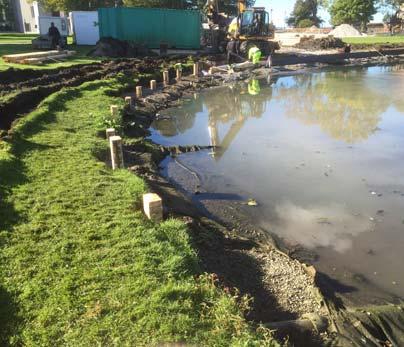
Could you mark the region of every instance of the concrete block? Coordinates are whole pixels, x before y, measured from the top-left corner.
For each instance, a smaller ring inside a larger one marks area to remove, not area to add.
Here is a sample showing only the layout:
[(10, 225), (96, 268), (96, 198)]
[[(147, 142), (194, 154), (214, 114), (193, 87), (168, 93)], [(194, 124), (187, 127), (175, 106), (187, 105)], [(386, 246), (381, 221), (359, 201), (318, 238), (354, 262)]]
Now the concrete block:
[(154, 193), (143, 194), (143, 205), (144, 211), (146, 215), (150, 220), (157, 221), (162, 221), (163, 219), (163, 205), (162, 200), (160, 196)]
[(109, 139), (110, 143), (111, 157), (111, 161), (113, 170), (121, 168), (124, 168), (123, 154), (122, 143), (122, 138), (119, 136), (111, 136)]
[(194, 62), (193, 69), (193, 75), (195, 76), (199, 76), (199, 71), (200, 71), (199, 67), (199, 63), (197, 61), (195, 64)]
[(136, 96), (139, 100), (140, 99), (143, 97), (142, 90), (142, 86), (136, 86)]
[(106, 138), (109, 142), (110, 137), (115, 136), (116, 136), (116, 132), (114, 128), (109, 128), (107, 129), (106, 130)]
[(129, 106), (132, 106), (133, 102), (132, 97), (128, 96), (126, 96), (125, 99), (125, 104)]
[(118, 117), (119, 110), (117, 105), (110, 105), (110, 110), (111, 114), (114, 118)]
[(169, 85), (169, 71), (165, 70), (164, 72), (163, 70), (163, 81), (165, 86)]
[(150, 83), (150, 89), (154, 91), (155, 90), (157, 89), (157, 84), (156, 80), (151, 80)]
[(181, 80), (182, 76), (182, 69), (178, 68), (176, 70), (176, 80), (179, 81)]

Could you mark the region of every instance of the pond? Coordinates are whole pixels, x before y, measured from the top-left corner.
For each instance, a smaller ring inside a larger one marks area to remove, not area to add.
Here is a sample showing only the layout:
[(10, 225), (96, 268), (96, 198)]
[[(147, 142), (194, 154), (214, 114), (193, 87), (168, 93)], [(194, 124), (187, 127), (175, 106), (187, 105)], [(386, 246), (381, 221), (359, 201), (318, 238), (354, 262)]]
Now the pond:
[[(218, 147), (213, 150), (184, 154), (179, 157), (181, 168), (197, 172), (201, 181), (201, 191), (221, 194), (225, 196), (240, 196), (244, 201), (253, 198), (259, 205), (247, 207), (260, 227), (276, 235), (288, 245), (299, 245), (314, 252), (317, 256), (314, 265), (323, 273), (355, 291), (355, 282), (348, 278), (348, 272), (377, 289), (377, 293), (384, 292), (400, 297), (404, 296), (404, 66), (338, 70), (284, 77), (270, 80), (254, 80), (246, 84), (210, 90), (200, 93), (180, 107), (166, 110), (152, 126), (152, 140), (163, 145), (212, 145)], [(170, 166), (179, 165), (177, 161), (168, 158), (164, 163), (166, 174), (170, 176)]]

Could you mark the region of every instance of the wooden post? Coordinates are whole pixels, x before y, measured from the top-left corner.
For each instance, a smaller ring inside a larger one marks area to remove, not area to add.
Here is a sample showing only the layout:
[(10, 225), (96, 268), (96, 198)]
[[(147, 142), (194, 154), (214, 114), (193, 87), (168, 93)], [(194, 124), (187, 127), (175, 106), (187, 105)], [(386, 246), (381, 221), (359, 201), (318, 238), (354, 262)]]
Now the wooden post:
[(177, 68), (176, 71), (176, 78), (177, 82), (181, 80), (182, 76), (182, 70), (181, 68)]
[(194, 63), (193, 68), (193, 75), (197, 77), (199, 76), (199, 62), (195, 62), (197, 63)]
[(106, 138), (109, 142), (110, 137), (115, 136), (116, 134), (116, 132), (114, 128), (109, 128), (107, 129), (106, 130)]
[(131, 107), (132, 105), (132, 97), (128, 96), (126, 96), (125, 99), (125, 104)]
[(111, 161), (113, 170), (119, 169), (120, 168), (124, 168), (123, 155), (122, 142), (122, 138), (119, 136), (111, 136), (109, 139), (110, 143), (111, 157)]
[(144, 211), (146, 215), (150, 220), (157, 221), (162, 221), (163, 219), (163, 208), (162, 199), (156, 194), (153, 193), (143, 194), (143, 205)]
[(115, 119), (118, 115), (118, 106), (116, 105), (110, 105), (110, 110), (111, 114)]
[(142, 97), (142, 86), (136, 86), (136, 97), (139, 99), (143, 98)]
[(157, 84), (156, 80), (151, 80), (150, 83), (150, 89), (153, 91), (157, 89)]
[(164, 72), (163, 70), (163, 81), (165, 86), (169, 85), (169, 73), (166, 69)]

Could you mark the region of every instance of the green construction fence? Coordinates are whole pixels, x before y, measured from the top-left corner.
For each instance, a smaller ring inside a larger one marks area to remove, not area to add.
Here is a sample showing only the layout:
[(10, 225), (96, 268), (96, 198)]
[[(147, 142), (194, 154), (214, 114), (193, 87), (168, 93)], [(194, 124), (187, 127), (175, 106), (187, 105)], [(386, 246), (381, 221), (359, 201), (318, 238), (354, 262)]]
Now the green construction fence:
[(102, 8), (98, 9), (100, 38), (107, 37), (111, 37), (122, 40), (131, 41), (141, 44), (143, 44), (149, 48), (159, 48), (161, 43), (167, 43), (169, 48), (186, 49), (200, 49), (201, 25), (201, 15), (199, 11), (193, 10), (181, 10), (150, 8), (135, 8), (119, 7), (117, 8)]

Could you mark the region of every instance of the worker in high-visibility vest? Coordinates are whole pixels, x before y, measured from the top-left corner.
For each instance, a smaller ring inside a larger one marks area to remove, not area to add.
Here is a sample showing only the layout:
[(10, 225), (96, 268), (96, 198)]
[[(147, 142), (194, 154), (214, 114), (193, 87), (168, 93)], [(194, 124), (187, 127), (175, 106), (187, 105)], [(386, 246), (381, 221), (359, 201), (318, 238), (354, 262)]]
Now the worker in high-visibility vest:
[(254, 46), (253, 47), (249, 49), (248, 55), (248, 59), (252, 61), (253, 64), (258, 64), (260, 61), (262, 55), (261, 51), (258, 47)]

